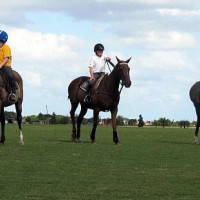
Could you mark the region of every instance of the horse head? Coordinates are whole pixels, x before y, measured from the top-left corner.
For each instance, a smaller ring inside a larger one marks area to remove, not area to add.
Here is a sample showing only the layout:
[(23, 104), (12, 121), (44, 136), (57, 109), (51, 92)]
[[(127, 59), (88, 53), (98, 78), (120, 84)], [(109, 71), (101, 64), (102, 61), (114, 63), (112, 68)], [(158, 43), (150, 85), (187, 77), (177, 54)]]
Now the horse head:
[(131, 82), (129, 73), (130, 69), (128, 65), (128, 64), (131, 59), (130, 57), (129, 59), (125, 61), (121, 60), (117, 57), (116, 57), (118, 64), (117, 62), (116, 68), (118, 68), (120, 72), (120, 77), (121, 75), (120, 79), (122, 80), (122, 85), (123, 85), (127, 88), (129, 88), (131, 86)]

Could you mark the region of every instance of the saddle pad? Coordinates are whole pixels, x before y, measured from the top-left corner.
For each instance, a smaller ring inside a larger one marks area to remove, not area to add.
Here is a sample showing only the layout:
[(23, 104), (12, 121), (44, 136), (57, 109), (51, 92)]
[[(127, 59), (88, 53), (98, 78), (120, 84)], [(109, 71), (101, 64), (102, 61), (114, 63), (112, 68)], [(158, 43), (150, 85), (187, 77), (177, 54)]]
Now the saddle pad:
[(100, 84), (105, 75), (106, 74), (102, 74), (97, 80), (94, 85), (93, 89), (96, 91)]

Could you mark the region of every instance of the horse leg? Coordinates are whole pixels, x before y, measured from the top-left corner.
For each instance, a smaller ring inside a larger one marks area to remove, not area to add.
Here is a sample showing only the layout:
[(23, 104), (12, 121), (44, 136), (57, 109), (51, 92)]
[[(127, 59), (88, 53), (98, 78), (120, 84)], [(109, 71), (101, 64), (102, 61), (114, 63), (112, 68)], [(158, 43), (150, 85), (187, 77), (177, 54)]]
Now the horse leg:
[(24, 145), (23, 136), (21, 124), (22, 122), (22, 114), (21, 116), (22, 110), (22, 103), (23, 102), (19, 101), (15, 104), (17, 116), (18, 127), (19, 129), (19, 143), (20, 145)]
[(200, 104), (195, 104), (195, 106), (197, 117), (197, 122), (195, 132), (194, 140), (194, 144), (199, 144), (198, 139), (198, 133), (200, 125)]
[(118, 107), (115, 107), (115, 108), (111, 110), (112, 123), (113, 131), (113, 141), (116, 145), (119, 144), (118, 136), (117, 131), (116, 118), (118, 110)]
[(93, 128), (90, 136), (91, 140), (91, 143), (95, 143), (95, 135), (98, 122), (99, 110), (100, 109), (94, 109), (93, 114)]
[(87, 108), (83, 106), (81, 106), (81, 110), (77, 120), (77, 141), (80, 142), (81, 140), (80, 135), (81, 125), (83, 118), (85, 115), (87, 111)]
[(1, 138), (0, 143), (4, 144), (5, 140), (5, 120), (4, 109), (2, 105), (0, 116), (1, 126)]
[(72, 122), (72, 131), (71, 140), (74, 141), (76, 140), (76, 132), (75, 117), (75, 112), (78, 106), (78, 103), (71, 103), (71, 109), (70, 114)]

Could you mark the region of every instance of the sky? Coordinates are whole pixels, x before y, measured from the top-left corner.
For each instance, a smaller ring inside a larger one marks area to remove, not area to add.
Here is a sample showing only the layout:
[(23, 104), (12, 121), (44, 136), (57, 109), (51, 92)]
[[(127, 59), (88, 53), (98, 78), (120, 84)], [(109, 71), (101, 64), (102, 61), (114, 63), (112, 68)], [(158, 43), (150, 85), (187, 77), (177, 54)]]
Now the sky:
[[(131, 119), (138, 119), (140, 113), (145, 120), (155, 120), (163, 117), (173, 120), (197, 120), (194, 107), (189, 97), (189, 90), (194, 83), (200, 80), (200, 6), (199, 0), (102, 0), (66, 1), (44, 0), (40, 1), (30, 0), (12, 0), (1, 2), (0, 23), (0, 30), (4, 30), (9, 34), (8, 44), (11, 49), (13, 58), (12, 68), (20, 73), (24, 82), (23, 116), (43, 114), (47, 113), (46, 106), (49, 114), (69, 115), (70, 107), (67, 88), (72, 80), (83, 75), (89, 76), (88, 62), (94, 53), (93, 48), (96, 43), (102, 43), (105, 48), (104, 54), (110, 56), (113, 63), (117, 63), (115, 56), (122, 60), (126, 60), (131, 57), (129, 64), (132, 84), (130, 88), (123, 88), (117, 114)], [(110, 117), (110, 113), (100, 112), (100, 118)], [(14, 106), (10, 106), (6, 111), (15, 111)], [(85, 117), (93, 117), (90, 109)]]

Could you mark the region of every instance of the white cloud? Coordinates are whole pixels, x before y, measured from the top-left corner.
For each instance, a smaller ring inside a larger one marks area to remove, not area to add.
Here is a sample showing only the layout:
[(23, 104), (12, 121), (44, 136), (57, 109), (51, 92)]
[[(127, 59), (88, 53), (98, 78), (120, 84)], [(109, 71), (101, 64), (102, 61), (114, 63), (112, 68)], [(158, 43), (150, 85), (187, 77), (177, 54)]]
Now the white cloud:
[(137, 46), (142, 48), (157, 49), (180, 49), (184, 48), (193, 47), (195, 44), (195, 39), (192, 35), (184, 33), (176, 32), (158, 32), (152, 31), (150, 32), (141, 34), (139, 37), (128, 37), (123, 39), (124, 43), (130, 46), (133, 45), (137, 45)]
[[(186, 54), (184, 52), (178, 51), (153, 51), (149, 52), (145, 55), (139, 56), (136, 58), (135, 59), (135, 71), (141, 74), (142, 78), (146, 70), (146, 74), (147, 73), (151, 72), (152, 73), (148, 75), (151, 76), (158, 74), (163, 78), (165, 74), (163, 73), (171, 73), (175, 72), (184, 71), (188, 66), (187, 64), (188, 62), (186, 58)], [(169, 76), (169, 74), (166, 75)]]
[(81, 41), (76, 37), (71, 35), (67, 35), (43, 34), (39, 32), (32, 32), (25, 29), (12, 29), (8, 31), (9, 37), (9, 41), (12, 45), (13, 52), (15, 53), (15, 57), (24, 62), (59, 62), (62, 60), (72, 59), (76, 59), (78, 56), (76, 52), (71, 49), (75, 46), (77, 46), (77, 43), (81, 44)]
[(176, 102), (179, 102), (181, 99), (180, 95), (178, 94), (170, 94), (172, 100)]
[(188, 17), (194, 16), (198, 16), (196, 17), (200, 16), (200, 10), (189, 10), (173, 9), (157, 9), (157, 11), (162, 17), (169, 16), (176, 16), (185, 17), (190, 16)]
[(24, 82), (30, 86), (35, 87), (41, 87), (42, 85), (43, 80), (44, 78), (40, 73), (34, 72), (31, 71), (27, 69), (23, 69), (22, 71), (21, 69), (21, 74)]

